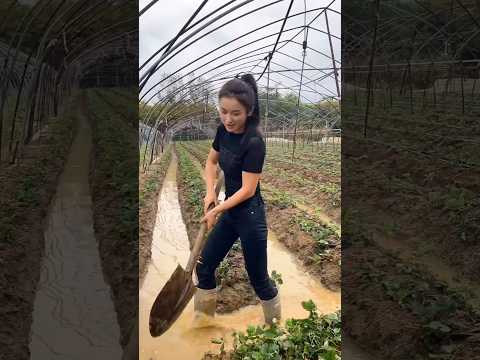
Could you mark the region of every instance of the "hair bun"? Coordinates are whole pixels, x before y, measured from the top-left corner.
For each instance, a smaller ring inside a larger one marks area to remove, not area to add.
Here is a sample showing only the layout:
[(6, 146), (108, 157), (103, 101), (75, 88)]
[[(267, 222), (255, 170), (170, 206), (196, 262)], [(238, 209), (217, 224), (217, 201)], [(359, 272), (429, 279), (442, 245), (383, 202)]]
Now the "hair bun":
[(256, 93), (258, 93), (256, 81), (252, 75), (248, 73), (243, 75), (239, 78), (251, 86), (255, 92)]

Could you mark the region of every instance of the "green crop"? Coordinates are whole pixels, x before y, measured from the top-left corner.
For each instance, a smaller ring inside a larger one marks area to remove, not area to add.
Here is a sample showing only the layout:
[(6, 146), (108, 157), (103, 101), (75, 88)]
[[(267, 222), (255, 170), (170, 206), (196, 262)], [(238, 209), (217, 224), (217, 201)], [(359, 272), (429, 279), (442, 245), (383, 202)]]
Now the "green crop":
[(249, 326), (245, 332), (233, 332), (234, 339), (233, 350), (227, 354), (223, 339), (215, 339), (211, 342), (221, 345), (219, 354), (209, 354), (204, 358), (213, 359), (254, 360), (283, 360), (312, 359), (337, 360), (341, 358), (341, 328), (340, 311), (326, 315), (319, 315), (313, 300), (302, 302), (302, 307), (310, 313), (306, 319), (286, 319), (285, 326), (275, 325), (270, 327), (264, 326)]

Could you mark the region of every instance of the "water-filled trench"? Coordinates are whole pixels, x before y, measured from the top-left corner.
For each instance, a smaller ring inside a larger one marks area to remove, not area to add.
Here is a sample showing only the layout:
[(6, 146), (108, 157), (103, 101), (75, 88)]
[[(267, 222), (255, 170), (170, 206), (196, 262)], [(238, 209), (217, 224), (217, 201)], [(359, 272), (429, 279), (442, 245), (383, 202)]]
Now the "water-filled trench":
[[(165, 360), (173, 359), (200, 359), (207, 350), (218, 350), (218, 345), (212, 344), (210, 339), (224, 337), (227, 348), (231, 345), (231, 333), (235, 330), (245, 330), (248, 325), (263, 324), (263, 313), (260, 305), (245, 307), (229, 314), (217, 315), (211, 324), (193, 323), (193, 298), (179, 318), (166, 333), (157, 338), (152, 338), (148, 329), (148, 318), (150, 309), (156, 296), (171, 275), (178, 263), (185, 267), (189, 254), (189, 243), (186, 228), (183, 222), (178, 198), (177, 183), (177, 165), (175, 156), (168, 169), (159, 198), (156, 223), (153, 234), (151, 261), (140, 291), (140, 350), (140, 360), (160, 359)], [(296, 260), (276, 238), (270, 229), (268, 243), (268, 260), (269, 272), (276, 269), (282, 276), (283, 283), (280, 287), (283, 321), (288, 318), (304, 318), (309, 315), (302, 307), (301, 302), (310, 299), (315, 302), (320, 313), (331, 313), (340, 308), (340, 293), (331, 291), (325, 288), (306, 273)]]
[(89, 183), (89, 169), (92, 140), (91, 129), (83, 114), (79, 114), (79, 127), (57, 187), (57, 191), (47, 218), (47, 225), (44, 233), (45, 241), (45, 250), (34, 305), (30, 347), (31, 359), (70, 359), (74, 360), (97, 359), (120, 359), (122, 352), (120, 341), (120, 331), (110, 289), (103, 276), (97, 241), (94, 234), (92, 208)]

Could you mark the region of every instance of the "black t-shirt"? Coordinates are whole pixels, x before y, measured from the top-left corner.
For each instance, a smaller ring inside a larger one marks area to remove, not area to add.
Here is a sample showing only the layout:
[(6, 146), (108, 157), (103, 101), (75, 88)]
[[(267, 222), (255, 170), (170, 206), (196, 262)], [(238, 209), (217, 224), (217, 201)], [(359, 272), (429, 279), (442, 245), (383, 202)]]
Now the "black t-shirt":
[[(242, 187), (242, 171), (254, 173), (261, 173), (263, 166), (265, 157), (266, 149), (263, 139), (259, 136), (250, 137), (246, 146), (242, 146), (241, 141), (244, 134), (236, 134), (228, 132), (223, 125), (219, 125), (215, 138), (212, 144), (213, 149), (220, 153), (220, 158), (219, 162), (220, 166), (224, 172), (225, 178), (225, 189), (226, 197), (230, 197)], [(254, 197), (260, 197), (260, 185), (258, 183)]]

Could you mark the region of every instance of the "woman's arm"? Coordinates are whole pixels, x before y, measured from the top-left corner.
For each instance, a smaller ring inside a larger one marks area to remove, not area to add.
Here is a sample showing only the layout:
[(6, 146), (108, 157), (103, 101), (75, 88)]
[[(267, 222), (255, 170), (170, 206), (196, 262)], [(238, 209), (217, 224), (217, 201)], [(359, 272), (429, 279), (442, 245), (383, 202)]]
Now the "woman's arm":
[(253, 196), (255, 193), (257, 185), (260, 179), (261, 173), (253, 173), (242, 171), (242, 187), (224, 202), (216, 206), (211, 210), (207, 212), (202, 220), (207, 222), (207, 228), (210, 229), (214, 225), (216, 217), (219, 213), (227, 210), (237, 205)]

